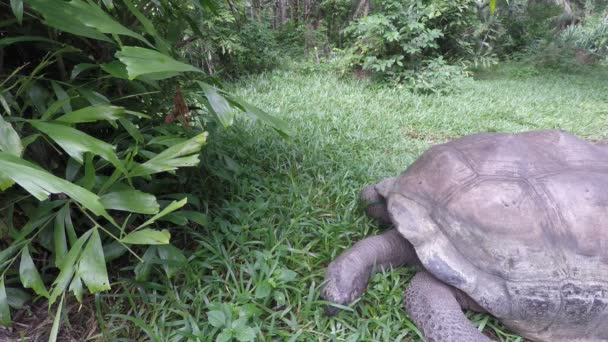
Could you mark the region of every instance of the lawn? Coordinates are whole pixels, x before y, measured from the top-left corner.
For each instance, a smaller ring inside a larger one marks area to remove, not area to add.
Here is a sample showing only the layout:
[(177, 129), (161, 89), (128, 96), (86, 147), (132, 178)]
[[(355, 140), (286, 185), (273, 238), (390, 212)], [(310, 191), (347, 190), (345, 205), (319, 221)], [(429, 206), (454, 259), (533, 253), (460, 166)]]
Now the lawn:
[[(306, 69), (276, 71), (245, 79), (232, 86), (235, 92), (289, 123), (295, 133), (286, 141), (269, 128), (257, 123), (243, 122), (221, 134), (212, 135), (203, 159), (207, 166), (200, 172), (200, 193), (209, 203), (209, 224), (200, 231), (176, 234), (177, 243), (189, 243), (192, 251), (181, 275), (174, 280), (138, 284), (125, 280), (114, 286), (113, 294), (103, 296), (114, 304), (100, 307), (105, 323), (105, 333), (110, 340), (127, 339), (174, 341), (199, 338), (204, 341), (239, 339), (302, 341), (422, 341), (401, 306), (402, 293), (413, 273), (405, 268), (375, 275), (370, 282), (369, 291), (346, 311), (333, 318), (324, 317), (319, 291), (326, 265), (336, 256), (361, 238), (378, 232), (380, 228), (363, 214), (357, 200), (358, 191), (365, 185), (403, 170), (431, 145), (470, 133), (485, 131), (515, 132), (533, 129), (560, 128), (594, 140), (608, 137), (608, 74), (598, 69), (584, 70), (574, 74), (551, 72), (527, 72), (525, 68), (506, 66), (483, 74), (460, 85), (460, 90), (449, 95), (418, 95), (324, 72)], [(470, 317), (505, 341), (520, 341), (486, 316), (477, 314)], [(123, 318), (111, 314), (127, 312), (135, 317), (127, 330)]]

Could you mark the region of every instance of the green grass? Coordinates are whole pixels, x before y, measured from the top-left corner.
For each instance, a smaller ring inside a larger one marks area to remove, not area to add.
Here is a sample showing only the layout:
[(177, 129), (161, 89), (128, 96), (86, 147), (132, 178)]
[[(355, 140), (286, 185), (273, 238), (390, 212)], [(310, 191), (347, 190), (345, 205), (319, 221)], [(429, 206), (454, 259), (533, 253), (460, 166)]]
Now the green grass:
[[(577, 75), (549, 74), (527, 75), (503, 68), (462, 84), (459, 92), (445, 96), (421, 96), (393, 89), (371, 86), (367, 82), (341, 79), (329, 73), (277, 71), (244, 80), (233, 86), (236, 93), (289, 122), (296, 133), (286, 142), (269, 128), (254, 123), (243, 123), (220, 134), (212, 134), (203, 159), (207, 167), (187, 184), (208, 201), (210, 222), (203, 230), (177, 233), (176, 243), (190, 245), (189, 263), (176, 279), (138, 284), (128, 278), (114, 286), (114, 294), (98, 297), (99, 314), (104, 320), (106, 337), (110, 340), (148, 340), (171, 341), (191, 340), (215, 341), (219, 334), (237, 336), (244, 340), (254, 335), (256, 340), (321, 341), (421, 341), (401, 307), (402, 293), (413, 273), (407, 269), (398, 269), (374, 276), (365, 295), (348, 310), (331, 319), (324, 316), (319, 291), (326, 265), (341, 252), (362, 238), (378, 232), (379, 228), (363, 214), (357, 203), (357, 193), (363, 185), (401, 172), (430, 145), (470, 133), (482, 131), (520, 131), (544, 128), (561, 128), (589, 138), (600, 139), (608, 136), (608, 74), (597, 69)], [(476, 322), (490, 327), (504, 341), (520, 341), (484, 315), (471, 315)], [(137, 317), (129, 323), (114, 313), (124, 313)], [(223, 323), (231, 326), (217, 328)]]

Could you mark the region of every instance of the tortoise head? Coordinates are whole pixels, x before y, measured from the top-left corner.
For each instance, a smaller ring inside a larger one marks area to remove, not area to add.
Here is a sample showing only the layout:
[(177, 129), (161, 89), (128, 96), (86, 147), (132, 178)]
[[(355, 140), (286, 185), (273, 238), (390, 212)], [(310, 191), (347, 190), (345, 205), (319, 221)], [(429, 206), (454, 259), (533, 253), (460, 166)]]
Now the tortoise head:
[(371, 217), (377, 220), (382, 224), (391, 224), (391, 220), (389, 214), (387, 206), (387, 198), (392, 188), (396, 178), (394, 176), (383, 180), (376, 184), (368, 185), (361, 190), (360, 197), (361, 201), (366, 213)]

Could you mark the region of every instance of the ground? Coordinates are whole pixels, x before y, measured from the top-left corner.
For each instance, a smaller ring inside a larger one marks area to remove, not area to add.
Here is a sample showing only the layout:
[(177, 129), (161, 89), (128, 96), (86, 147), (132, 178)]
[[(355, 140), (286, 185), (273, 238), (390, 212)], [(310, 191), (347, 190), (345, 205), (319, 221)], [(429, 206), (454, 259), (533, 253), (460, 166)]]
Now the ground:
[[(414, 272), (410, 269), (398, 269), (373, 276), (366, 295), (334, 318), (324, 317), (319, 291), (325, 268), (330, 261), (355, 242), (381, 229), (364, 215), (357, 202), (357, 193), (364, 185), (401, 172), (428, 147), (465, 134), (483, 131), (511, 132), (547, 128), (560, 128), (591, 139), (602, 139), (608, 136), (608, 74), (598, 69), (583, 70), (575, 75), (545, 71), (528, 73), (520, 67), (503, 66), (460, 84), (460, 90), (448, 95), (414, 95), (401, 89), (388, 88), (314, 69), (280, 70), (245, 79), (232, 86), (236, 93), (288, 122), (295, 134), (285, 140), (269, 128), (260, 124), (244, 122), (220, 134), (212, 134), (202, 162), (214, 172), (201, 172), (200, 189), (212, 201), (209, 205), (209, 224), (199, 231), (176, 234), (175, 243), (190, 245), (189, 265), (183, 265), (183, 273), (173, 280), (136, 284), (127, 278), (113, 285), (112, 294), (101, 295), (104, 303), (97, 313), (105, 322), (100, 330), (108, 339), (175, 341), (191, 339), (204, 341), (227, 340), (344, 341), (421, 341), (419, 334), (401, 307), (402, 293)], [(504, 341), (522, 341), (485, 315), (471, 314), (471, 319), (488, 333)], [(116, 313), (135, 316), (129, 321)]]

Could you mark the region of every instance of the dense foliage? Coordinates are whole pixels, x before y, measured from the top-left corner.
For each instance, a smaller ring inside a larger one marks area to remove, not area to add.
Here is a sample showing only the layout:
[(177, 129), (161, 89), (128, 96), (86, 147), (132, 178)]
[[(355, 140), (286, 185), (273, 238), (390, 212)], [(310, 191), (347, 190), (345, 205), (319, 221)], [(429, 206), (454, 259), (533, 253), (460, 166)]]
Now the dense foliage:
[(588, 64), (605, 59), (607, 16), (601, 1), (588, 1), (583, 4), (565, 2), (560, 5), (546, 1), (483, 2), (463, 0), (456, 1), (390, 0), (376, 1), (373, 13), (355, 20), (343, 31), (353, 44), (345, 50), (342, 67), (369, 70), (382, 79), (402, 84), (415, 91), (430, 92), (442, 92), (452, 90), (467, 74), (467, 69), (492, 66), (504, 60), (518, 56), (538, 60), (537, 66), (570, 67), (575, 63)]
[(111, 281), (106, 264), (128, 252), (135, 257), (134, 273), (137, 280), (146, 280), (153, 264), (162, 263), (166, 276), (171, 277), (185, 258), (179, 249), (170, 244), (171, 228), (176, 226), (203, 225), (206, 221), (196, 189), (186, 187), (188, 174), (179, 170), (198, 165), (200, 151), (210, 132), (231, 125), (238, 111), (261, 119), (283, 134), (289, 131), (280, 120), (270, 117), (259, 109), (219, 88), (219, 83), (197, 66), (181, 61), (187, 54), (183, 49), (203, 26), (194, 18), (219, 10), (204, 2), (165, 1), (160, 4), (127, 0), (100, 4), (78, 0), (64, 1), (27, 0), (23, 1), (1, 1), (0, 81), (0, 224), (2, 235), (0, 257), (0, 324), (7, 325), (12, 321), (9, 307), (20, 308), (30, 296), (19, 287), (30, 288), (39, 296), (47, 298), (50, 306), (61, 298), (57, 311), (61, 312), (64, 297), (69, 292), (82, 301), (85, 287), (92, 293), (110, 289)]
[(378, 12), (354, 21), (344, 32), (352, 37), (354, 44), (348, 52), (352, 59), (351, 63), (376, 72), (395, 83), (409, 83), (413, 89), (422, 90), (441, 88), (443, 82), (452, 82), (454, 78), (463, 76), (461, 70), (454, 70), (444, 63), (444, 57), (456, 56), (469, 45), (463, 38), (464, 32), (470, 28), (474, 21), (473, 4), (473, 0), (445, 1), (437, 1), (427, 4), (422, 1), (382, 0), (378, 5), (382, 7)]

